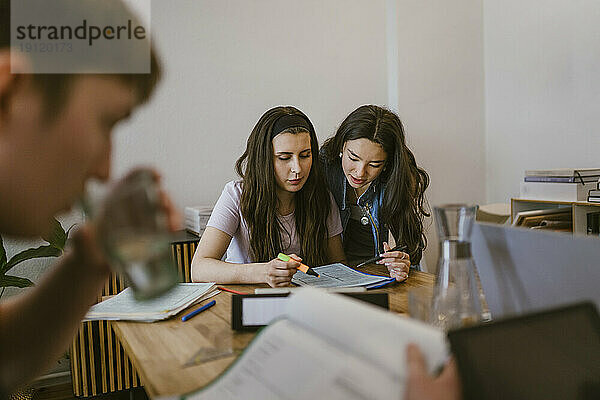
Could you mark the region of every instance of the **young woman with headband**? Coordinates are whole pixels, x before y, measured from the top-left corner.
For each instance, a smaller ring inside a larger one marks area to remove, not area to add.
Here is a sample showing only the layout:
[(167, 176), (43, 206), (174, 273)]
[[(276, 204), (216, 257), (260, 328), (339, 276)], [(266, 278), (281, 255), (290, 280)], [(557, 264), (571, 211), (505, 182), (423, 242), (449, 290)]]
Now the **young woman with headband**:
[[(312, 124), (302, 112), (293, 107), (276, 107), (266, 112), (259, 120), (248, 139), (246, 150), (236, 163), (236, 170), (242, 180), (227, 183), (215, 206), (192, 262), (192, 281), (215, 281), (219, 283), (267, 283), (272, 287), (289, 285), (300, 260), (311, 267), (336, 262), (345, 262), (340, 233), (342, 229), (338, 209), (327, 188), (316, 158), (318, 154), (318, 141)], [(293, 255), (296, 260), (283, 261), (276, 258), (279, 252)]]
[[(373, 105), (365, 105), (356, 109), (342, 122), (335, 135), (326, 141), (321, 149), (320, 158), (331, 191), (339, 208), (343, 227), (343, 244), (347, 259), (352, 264), (380, 255), (384, 257), (379, 263), (387, 265), (391, 276), (400, 281), (407, 279), (411, 264), (417, 267), (422, 257), (422, 252), (426, 245), (426, 238), (423, 232), (423, 220), (428, 214), (424, 193), (429, 184), (429, 177), (425, 170), (418, 167), (413, 154), (406, 145), (403, 126), (398, 116), (389, 110)], [(397, 245), (406, 246), (406, 252), (389, 250), (388, 239), (390, 230)]]

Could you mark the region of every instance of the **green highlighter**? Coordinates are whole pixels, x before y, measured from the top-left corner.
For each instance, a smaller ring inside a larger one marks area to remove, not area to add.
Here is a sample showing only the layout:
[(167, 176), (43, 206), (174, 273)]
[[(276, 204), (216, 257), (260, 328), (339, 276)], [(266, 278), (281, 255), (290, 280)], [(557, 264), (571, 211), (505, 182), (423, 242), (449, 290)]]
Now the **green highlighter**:
[[(311, 268), (301, 263), (297, 270), (299, 270), (306, 274), (316, 276), (316, 277), (320, 277), (321, 276), (317, 273)], [(279, 259), (286, 262), (287, 262), (293, 259), (289, 256), (282, 253), (279, 253), (277, 257)]]

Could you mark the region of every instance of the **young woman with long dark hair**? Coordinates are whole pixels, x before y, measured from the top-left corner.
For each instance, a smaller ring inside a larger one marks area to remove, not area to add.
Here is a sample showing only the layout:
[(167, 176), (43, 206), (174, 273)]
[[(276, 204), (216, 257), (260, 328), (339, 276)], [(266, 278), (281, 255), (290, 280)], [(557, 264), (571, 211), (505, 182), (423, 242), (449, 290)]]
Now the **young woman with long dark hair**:
[[(362, 261), (380, 254), (385, 258), (378, 262), (387, 266), (391, 276), (400, 281), (407, 278), (411, 264), (415, 266), (419, 264), (427, 241), (423, 231), (424, 216), (429, 216), (424, 193), (429, 184), (428, 173), (418, 166), (412, 153), (406, 144), (403, 126), (398, 116), (385, 108), (373, 105), (365, 105), (356, 109), (342, 122), (335, 135), (326, 141), (322, 147), (320, 156), (330, 190), (335, 198), (342, 219), (343, 233), (343, 247), (350, 263)], [(406, 245), (406, 251), (389, 251), (388, 238), (390, 230), (397, 245)]]
[[(247, 142), (246, 150), (236, 163), (236, 170), (242, 180), (227, 183), (215, 206), (192, 262), (192, 280), (197, 281), (215, 281), (219, 283), (267, 283), (272, 286), (288, 286), (301, 258), (309, 267), (344, 261), (341, 237), (342, 228), (338, 210), (332, 197), (328, 191), (318, 161), (318, 141), (312, 124), (302, 112), (293, 107), (275, 107), (264, 114), (256, 124)], [(279, 252), (293, 254), (296, 259), (286, 262), (276, 259)]]

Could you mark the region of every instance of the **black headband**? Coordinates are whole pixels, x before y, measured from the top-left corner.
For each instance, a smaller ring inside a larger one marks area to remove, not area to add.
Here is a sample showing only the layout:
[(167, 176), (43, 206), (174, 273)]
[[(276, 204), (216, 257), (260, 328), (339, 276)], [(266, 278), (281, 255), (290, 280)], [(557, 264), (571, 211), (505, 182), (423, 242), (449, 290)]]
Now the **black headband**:
[(271, 140), (276, 136), (281, 133), (292, 128), (302, 128), (306, 129), (310, 133), (314, 132), (314, 128), (310, 122), (307, 118), (301, 115), (293, 114), (284, 114), (277, 119), (274, 123), (271, 133)]

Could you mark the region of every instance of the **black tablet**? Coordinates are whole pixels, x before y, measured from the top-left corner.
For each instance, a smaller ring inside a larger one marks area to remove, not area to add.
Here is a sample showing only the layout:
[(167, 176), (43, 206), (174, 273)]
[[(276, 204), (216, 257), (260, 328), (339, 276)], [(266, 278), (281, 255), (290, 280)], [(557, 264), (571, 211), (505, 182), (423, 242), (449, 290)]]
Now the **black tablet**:
[[(233, 330), (255, 330), (266, 325), (271, 321), (284, 313), (288, 297), (290, 293), (282, 294), (246, 294), (242, 295), (234, 294), (232, 297), (231, 324)], [(389, 309), (389, 299), (387, 293), (340, 293), (344, 295), (367, 302), (386, 309)]]
[(459, 368), (465, 399), (526, 399), (530, 400), (567, 399), (600, 399), (600, 318), (595, 307), (591, 302), (574, 305), (533, 314), (506, 319), (477, 326), (450, 331), (448, 337)]

